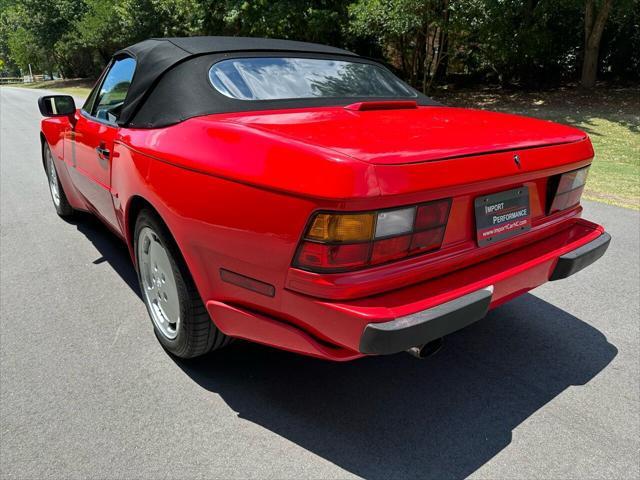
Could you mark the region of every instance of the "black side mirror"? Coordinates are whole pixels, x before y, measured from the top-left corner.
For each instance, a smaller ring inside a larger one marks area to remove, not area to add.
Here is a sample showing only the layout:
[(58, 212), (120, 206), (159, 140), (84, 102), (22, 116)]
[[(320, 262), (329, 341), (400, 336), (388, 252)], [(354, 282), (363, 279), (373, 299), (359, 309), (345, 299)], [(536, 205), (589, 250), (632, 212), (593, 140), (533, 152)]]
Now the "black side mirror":
[(50, 117), (70, 116), (74, 114), (76, 110), (75, 103), (73, 97), (66, 95), (51, 95), (49, 96), (43, 96), (38, 99), (38, 105), (40, 112), (43, 116)]

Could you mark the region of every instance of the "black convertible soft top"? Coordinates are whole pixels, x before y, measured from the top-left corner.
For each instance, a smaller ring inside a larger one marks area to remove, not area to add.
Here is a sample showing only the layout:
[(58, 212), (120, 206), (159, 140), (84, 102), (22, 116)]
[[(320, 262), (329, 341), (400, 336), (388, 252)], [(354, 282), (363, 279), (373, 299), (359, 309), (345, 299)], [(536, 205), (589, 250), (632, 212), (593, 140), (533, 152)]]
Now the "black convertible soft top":
[[(208, 82), (208, 68), (220, 59), (238, 55), (238, 51), (247, 56), (265, 56), (280, 52), (289, 52), (293, 55), (301, 55), (315, 57), (332, 57), (341, 56), (363, 62), (376, 63), (348, 51), (331, 46), (287, 40), (241, 37), (202, 36), (194, 37), (148, 39), (116, 52), (114, 59), (130, 56), (136, 60), (136, 69), (117, 123), (122, 126), (138, 128), (157, 128), (172, 124), (195, 116), (223, 112), (257, 110), (267, 108), (289, 108), (302, 106), (300, 99), (282, 100), (244, 101), (228, 98), (216, 92)], [(340, 104), (340, 99), (304, 99), (304, 106)], [(417, 99), (419, 104), (431, 104), (436, 103), (418, 93)]]

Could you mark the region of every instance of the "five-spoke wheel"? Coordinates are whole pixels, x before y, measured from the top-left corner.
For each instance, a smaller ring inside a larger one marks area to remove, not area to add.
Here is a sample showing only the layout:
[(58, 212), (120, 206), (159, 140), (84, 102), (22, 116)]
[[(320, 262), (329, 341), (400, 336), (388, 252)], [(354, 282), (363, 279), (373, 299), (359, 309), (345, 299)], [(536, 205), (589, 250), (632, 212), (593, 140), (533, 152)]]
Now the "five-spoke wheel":
[(137, 254), (140, 271), (141, 284), (145, 301), (148, 305), (150, 314), (156, 328), (169, 339), (175, 339), (180, 326), (180, 301), (176, 282), (167, 251), (160, 242), (157, 234), (149, 227), (144, 227), (139, 233)]
[(153, 324), (156, 335), (162, 345), (170, 352), (178, 357), (187, 358), (198, 356), (229, 343), (229, 338), (216, 328), (206, 310), (180, 252), (168, 229), (156, 214), (150, 210), (143, 209), (136, 218), (134, 243), (138, 273), (143, 298)]

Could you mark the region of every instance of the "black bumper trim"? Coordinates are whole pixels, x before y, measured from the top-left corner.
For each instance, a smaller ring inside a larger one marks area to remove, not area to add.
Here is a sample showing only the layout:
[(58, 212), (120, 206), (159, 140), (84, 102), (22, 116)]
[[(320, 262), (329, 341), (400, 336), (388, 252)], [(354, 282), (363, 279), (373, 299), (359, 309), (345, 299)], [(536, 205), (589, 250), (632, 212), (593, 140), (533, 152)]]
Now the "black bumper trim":
[(366, 326), (360, 340), (359, 352), (366, 354), (391, 354), (400, 352), (412, 347), (425, 344), (461, 329), (483, 318), (487, 313), (493, 293), (493, 287), (487, 287), (435, 307), (387, 322), (371, 323)]
[(549, 279), (552, 281), (566, 278), (576, 273), (593, 263), (605, 254), (611, 240), (611, 236), (604, 231), (598, 238), (578, 248), (559, 257), (556, 266)]

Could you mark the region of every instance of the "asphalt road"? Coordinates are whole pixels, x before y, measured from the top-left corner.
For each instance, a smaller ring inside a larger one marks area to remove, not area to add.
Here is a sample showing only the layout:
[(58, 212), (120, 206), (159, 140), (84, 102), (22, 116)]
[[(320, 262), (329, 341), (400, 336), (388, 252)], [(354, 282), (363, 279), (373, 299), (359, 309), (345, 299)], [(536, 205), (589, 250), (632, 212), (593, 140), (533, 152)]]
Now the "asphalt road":
[(405, 354), (336, 365), (241, 342), (201, 360), (185, 362), (170, 358), (155, 340), (125, 249), (111, 233), (88, 216), (68, 224), (54, 214), (40, 160), (36, 98), (42, 92), (3, 88), (1, 95), (0, 401), (0, 470), (2, 478), (465, 478), (639, 478), (640, 420), (639, 416), (640, 220), (637, 212), (585, 201), (585, 217), (604, 224), (614, 239), (604, 259), (568, 280), (548, 284), (492, 312), (486, 319), (447, 338), (444, 350), (430, 360), (419, 361)]

